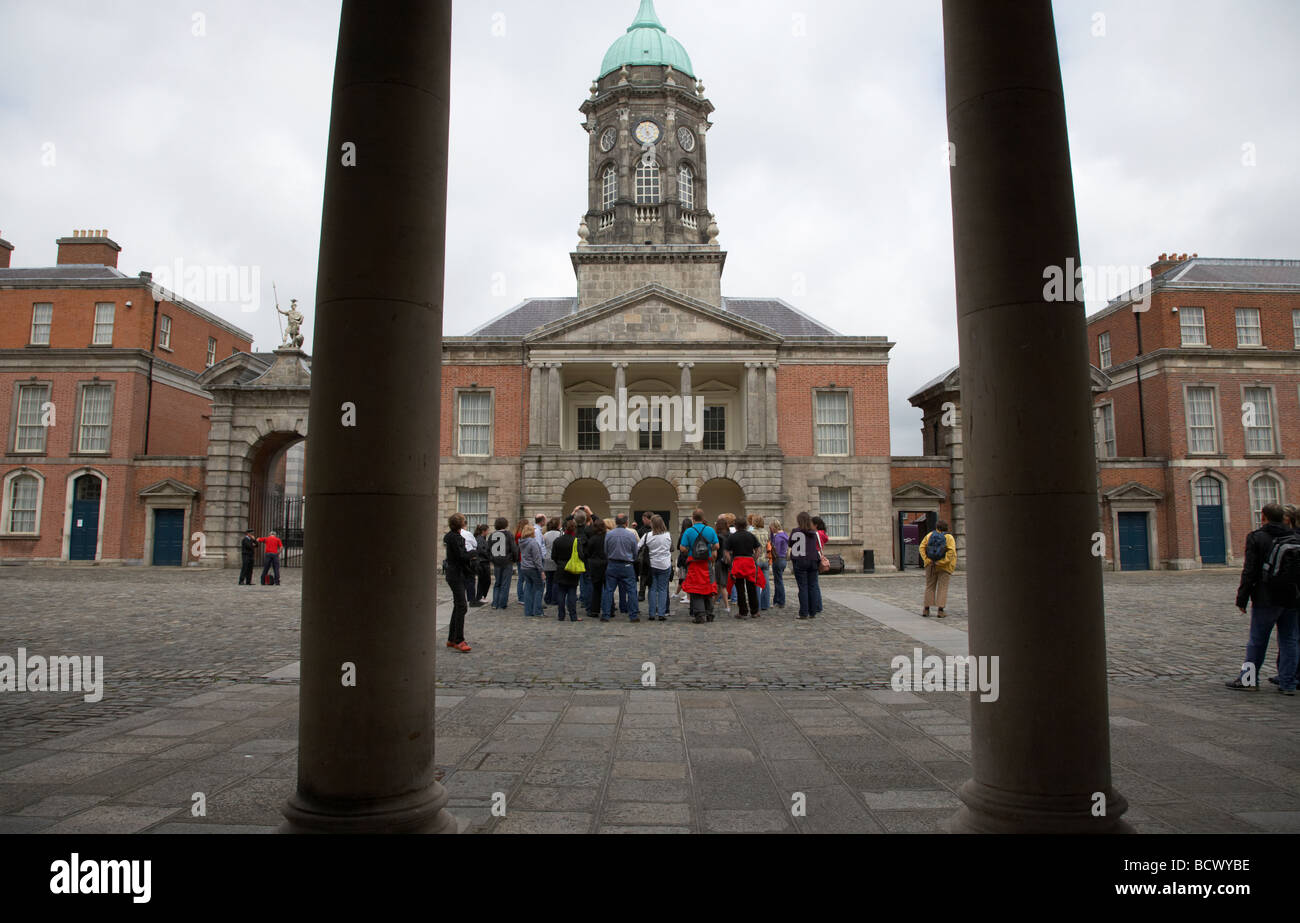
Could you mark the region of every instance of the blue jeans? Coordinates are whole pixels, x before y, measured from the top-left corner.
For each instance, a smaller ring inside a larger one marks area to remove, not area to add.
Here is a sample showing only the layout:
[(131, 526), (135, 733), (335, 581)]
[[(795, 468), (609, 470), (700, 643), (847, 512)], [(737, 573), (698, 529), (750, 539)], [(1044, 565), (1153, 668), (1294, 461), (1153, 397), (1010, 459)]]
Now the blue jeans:
[(556, 583), (556, 596), (558, 608), (558, 621), (565, 621), (566, 606), (570, 621), (577, 621), (577, 596), (578, 586)]
[(671, 568), (657, 569), (651, 568), (651, 581), (649, 589), (649, 618), (654, 619), (668, 614), (668, 587)]
[(783, 574), (786, 567), (786, 558), (782, 557), (774, 557), (773, 570), (773, 577), (774, 587), (772, 601), (774, 605), (784, 607), (786, 603)]
[(1277, 606), (1260, 606), (1252, 604), (1249, 634), (1245, 661), (1254, 665), (1256, 684), (1260, 681), (1262, 666), (1274, 624), (1277, 628), (1279, 653), (1278, 662), (1279, 688), (1295, 690), (1297, 684), (1296, 679), (1297, 660), (1300, 649), (1298, 638), (1300, 631), (1300, 613), (1295, 609), (1287, 609)]
[(541, 616), (544, 610), (543, 595), (543, 583), (542, 572), (535, 568), (520, 568), (520, 586), (523, 597), (525, 616)]
[(758, 565), (764, 576), (764, 584), (759, 593), (759, 606), (760, 610), (765, 611), (770, 608), (772, 584), (771, 575), (771, 566), (767, 563), (762, 563)]
[(274, 585), (280, 585), (280, 574), (279, 553), (267, 553), (266, 558), (259, 582), (263, 582), (271, 569), (274, 569)]
[(592, 588), (589, 576), (584, 572), (580, 577), (579, 583), (577, 589), (577, 600), (585, 607), (590, 608), (590, 601)]
[(556, 597), (555, 570), (548, 570), (544, 572), (545, 583), (544, 598), (544, 604), (548, 605), (552, 605), (556, 603)]
[(821, 611), (822, 604), (820, 589), (818, 581), (818, 568), (815, 563), (812, 567), (794, 567), (794, 575), (798, 589), (799, 607), (799, 617), (805, 617), (814, 615)]
[(503, 564), (493, 564), (494, 576), (492, 603), (493, 608), (505, 609), (508, 605), (510, 586), (513, 573), (513, 564), (509, 562)]
[[(517, 586), (517, 598), (520, 603), (524, 603), (526, 600), (522, 577), (520, 577)], [(507, 593), (507, 602), (508, 600), (508, 591)], [(522, 565), (521, 570), (522, 572)]]
[(632, 563), (620, 561), (610, 561), (606, 567), (605, 590), (602, 608), (602, 621), (611, 618), (616, 587), (620, 595), (620, 604), (623, 598), (622, 594), (626, 593), (629, 619), (639, 619), (639, 614), (635, 572)]

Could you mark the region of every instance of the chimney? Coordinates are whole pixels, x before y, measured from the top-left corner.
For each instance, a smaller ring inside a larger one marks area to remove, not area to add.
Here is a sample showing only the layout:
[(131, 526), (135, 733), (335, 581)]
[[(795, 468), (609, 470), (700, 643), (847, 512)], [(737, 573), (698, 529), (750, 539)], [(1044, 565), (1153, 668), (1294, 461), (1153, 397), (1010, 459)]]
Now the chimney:
[(107, 236), (107, 230), (98, 229), (94, 230), (74, 230), (72, 236), (61, 238), (56, 241), (58, 248), (57, 265), (102, 265), (116, 268), (121, 247)]
[(4, 239), (0, 235), (0, 269), (10, 268), (11, 254), (14, 248), (13, 244)]
[(1156, 261), (1151, 264), (1150, 269), (1153, 278), (1173, 268), (1183, 262), (1197, 257), (1196, 253), (1189, 255), (1185, 253), (1180, 255), (1172, 252), (1170, 253), (1161, 253)]

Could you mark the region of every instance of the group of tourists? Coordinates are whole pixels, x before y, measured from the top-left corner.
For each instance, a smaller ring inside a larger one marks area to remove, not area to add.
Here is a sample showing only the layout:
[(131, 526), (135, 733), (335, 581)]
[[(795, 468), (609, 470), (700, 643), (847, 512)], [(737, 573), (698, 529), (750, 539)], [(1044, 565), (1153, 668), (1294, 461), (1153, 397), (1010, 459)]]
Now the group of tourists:
[(1275, 625), (1277, 629), (1277, 674), (1269, 679), (1283, 695), (1295, 696), (1297, 684), (1297, 664), (1300, 657), (1300, 507), (1293, 505), (1268, 504), (1262, 508), (1260, 527), (1247, 536), (1242, 575), (1236, 597), (1236, 606), (1243, 615), (1250, 604), (1250, 624), (1245, 660), (1238, 676), (1225, 684), (1231, 690), (1259, 689), (1259, 679), (1271, 634)]
[[(579, 506), (563, 518), (542, 515), (520, 520), (512, 531), (506, 517), (496, 518), (492, 531), (483, 523), (470, 532), (464, 514), (452, 514), (445, 537), (444, 573), (454, 601), (447, 646), (466, 654), (472, 650), (463, 637), (467, 609), (484, 606), (491, 589), (491, 608), (503, 610), (510, 607), (512, 580), (518, 567), (516, 597), (526, 617), (542, 618), (553, 605), (558, 621), (596, 620), (609, 622), (616, 608), (634, 624), (643, 621), (640, 603), (647, 603), (644, 621), (666, 621), (675, 600), (698, 625), (714, 621), (719, 610), (738, 619), (757, 619), (772, 607), (786, 608), (785, 569), (791, 567), (796, 585), (800, 621), (814, 618), (823, 610), (818, 575), (827, 570), (825, 522), (805, 512), (798, 513), (796, 528), (787, 533), (780, 522), (755, 515), (723, 514), (710, 526), (702, 509), (674, 537), (659, 514), (646, 513), (633, 525), (625, 513), (612, 518), (596, 517), (588, 506)], [(676, 591), (669, 591), (675, 575)]]

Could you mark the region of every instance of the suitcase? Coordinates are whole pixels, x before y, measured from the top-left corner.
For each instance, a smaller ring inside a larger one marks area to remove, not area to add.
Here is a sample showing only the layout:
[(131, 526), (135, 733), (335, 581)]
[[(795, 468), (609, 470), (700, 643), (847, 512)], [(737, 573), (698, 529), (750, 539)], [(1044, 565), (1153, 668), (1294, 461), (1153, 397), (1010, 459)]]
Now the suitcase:
[(273, 585), (273, 580), (272, 576), (269, 571), (268, 573), (264, 574), (261, 581), (262, 585), (266, 586)]
[(844, 573), (845, 569), (845, 563), (843, 557), (838, 554), (826, 554), (830, 567), (826, 574), (830, 575), (835, 575)]

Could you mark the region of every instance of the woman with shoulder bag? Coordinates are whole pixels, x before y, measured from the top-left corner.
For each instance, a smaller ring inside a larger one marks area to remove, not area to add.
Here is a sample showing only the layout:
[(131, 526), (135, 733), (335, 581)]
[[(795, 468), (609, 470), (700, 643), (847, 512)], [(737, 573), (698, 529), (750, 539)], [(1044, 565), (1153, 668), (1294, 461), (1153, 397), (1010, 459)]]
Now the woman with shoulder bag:
[(798, 619), (813, 619), (823, 609), (818, 578), (822, 558), (820, 540), (809, 513), (805, 511), (798, 514), (797, 521), (798, 527), (789, 537), (790, 558), (798, 588), (799, 608)]

